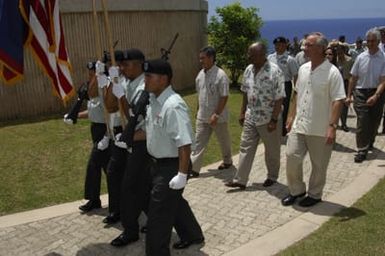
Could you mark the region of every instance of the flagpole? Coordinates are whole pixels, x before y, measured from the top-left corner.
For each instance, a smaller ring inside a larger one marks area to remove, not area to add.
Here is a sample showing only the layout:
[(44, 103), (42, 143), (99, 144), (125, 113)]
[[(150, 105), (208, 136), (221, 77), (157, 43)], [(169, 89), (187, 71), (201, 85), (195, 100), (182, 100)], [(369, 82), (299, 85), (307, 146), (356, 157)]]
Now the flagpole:
[[(96, 6), (96, 0), (92, 0), (93, 14), (93, 19), (95, 36), (96, 48), (96, 55), (98, 60), (100, 61), (102, 60), (102, 56), (101, 39), (99, 26), (98, 17)], [(107, 132), (108, 136), (112, 139), (114, 138), (114, 135), (111, 129), (110, 122), (110, 117), (108, 112), (105, 106), (104, 105), (103, 111), (104, 109), (104, 118), (106, 125)], [(105, 87), (101, 90), (103, 91), (103, 95), (106, 95), (107, 91), (106, 87)]]
[[(105, 29), (107, 34), (109, 50), (111, 58), (111, 62), (113, 66), (116, 66), (116, 61), (114, 51), (112, 36), (110, 29), (110, 25), (109, 21), (108, 12), (106, 6), (106, 1), (104, 0), (102, 0), (102, 6), (104, 15), (104, 19)], [(118, 101), (119, 112), (121, 117), (121, 123), (123, 130), (125, 127), (125, 117), (123, 109), (122, 103), (119, 98)]]

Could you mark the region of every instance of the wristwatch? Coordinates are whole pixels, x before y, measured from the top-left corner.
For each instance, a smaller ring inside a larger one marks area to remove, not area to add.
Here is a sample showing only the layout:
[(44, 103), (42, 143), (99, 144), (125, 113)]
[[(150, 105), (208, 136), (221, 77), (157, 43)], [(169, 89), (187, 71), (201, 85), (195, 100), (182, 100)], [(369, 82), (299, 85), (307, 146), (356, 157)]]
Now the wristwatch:
[(338, 125), (335, 123), (331, 123), (328, 125), (334, 128), (337, 129)]

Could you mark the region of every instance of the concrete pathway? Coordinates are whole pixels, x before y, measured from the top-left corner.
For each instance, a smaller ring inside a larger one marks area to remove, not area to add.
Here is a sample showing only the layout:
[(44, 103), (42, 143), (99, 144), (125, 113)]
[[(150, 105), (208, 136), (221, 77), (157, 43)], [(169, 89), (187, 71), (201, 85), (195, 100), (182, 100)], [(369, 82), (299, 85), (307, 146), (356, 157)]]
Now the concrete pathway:
[[(298, 206), (288, 207), (281, 206), (280, 199), (287, 194), (285, 160), (285, 145), (282, 145), (281, 168), (279, 183), (267, 189), (261, 187), (266, 175), (263, 154), (263, 145), (258, 148), (247, 189), (242, 191), (227, 188), (222, 184), (233, 176), (235, 168), (223, 171), (216, 170), (218, 163), (206, 167), (199, 178), (190, 181), (184, 193), (204, 231), (206, 240), (204, 245), (190, 247), (188, 250), (172, 251), (172, 255), (210, 255), (214, 256), (219, 255), (273, 255), (309, 234), (342, 209), (351, 205), (374, 186), (385, 174), (385, 137), (379, 135), (375, 144), (376, 149), (369, 155), (369, 159), (360, 164), (355, 164), (353, 160), (355, 149), (354, 129), (348, 133), (338, 130), (337, 141), (328, 170), (327, 184), (324, 190), (324, 202), (310, 209), (305, 209)], [(144, 235), (140, 236), (140, 241), (123, 248), (115, 248), (109, 245), (110, 241), (121, 233), (121, 224), (107, 227), (101, 221), (107, 213), (106, 208), (87, 214), (81, 214), (78, 210), (81, 201), (0, 217), (0, 255), (15, 256), (45, 255), (49, 256), (70, 255), (130, 255), (135, 256), (144, 255)], [(305, 180), (309, 178), (310, 164), (308, 156), (304, 164)], [(349, 117), (349, 127), (355, 126), (355, 118)], [(106, 207), (107, 197), (103, 195), (102, 200)], [(234, 162), (237, 166), (238, 157), (234, 156)], [(177, 240), (175, 232), (172, 238), (173, 242)], [(141, 217), (141, 223), (145, 223), (145, 217)], [(358, 213), (366, 214), (360, 210), (356, 209)]]

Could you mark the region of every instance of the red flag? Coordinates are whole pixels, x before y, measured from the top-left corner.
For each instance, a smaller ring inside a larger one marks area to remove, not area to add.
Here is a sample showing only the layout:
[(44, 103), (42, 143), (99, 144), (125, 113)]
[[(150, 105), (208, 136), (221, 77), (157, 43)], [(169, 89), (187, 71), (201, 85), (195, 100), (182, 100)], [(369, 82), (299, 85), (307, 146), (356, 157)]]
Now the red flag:
[(27, 44), (31, 49), (36, 60), (43, 71), (47, 74), (51, 81), (54, 89), (55, 94), (65, 101), (66, 101), (74, 94), (74, 90), (71, 75), (71, 67), (65, 46), (64, 37), (59, 9), (59, 0), (20, 0), (20, 9), (23, 17), (29, 26), (30, 31)]

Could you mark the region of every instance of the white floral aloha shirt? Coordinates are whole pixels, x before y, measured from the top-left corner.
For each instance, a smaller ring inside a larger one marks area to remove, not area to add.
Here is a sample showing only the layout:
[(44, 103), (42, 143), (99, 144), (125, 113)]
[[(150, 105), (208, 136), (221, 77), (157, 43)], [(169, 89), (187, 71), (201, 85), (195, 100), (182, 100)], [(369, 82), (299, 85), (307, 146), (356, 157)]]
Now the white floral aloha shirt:
[(241, 91), (247, 94), (248, 101), (245, 116), (245, 121), (253, 124), (259, 126), (267, 124), (271, 119), (275, 101), (285, 97), (284, 82), (284, 75), (278, 66), (272, 62), (266, 61), (264, 65), (256, 75), (255, 72), (254, 67), (251, 63), (245, 70), (243, 76), (243, 81), (241, 87)]

